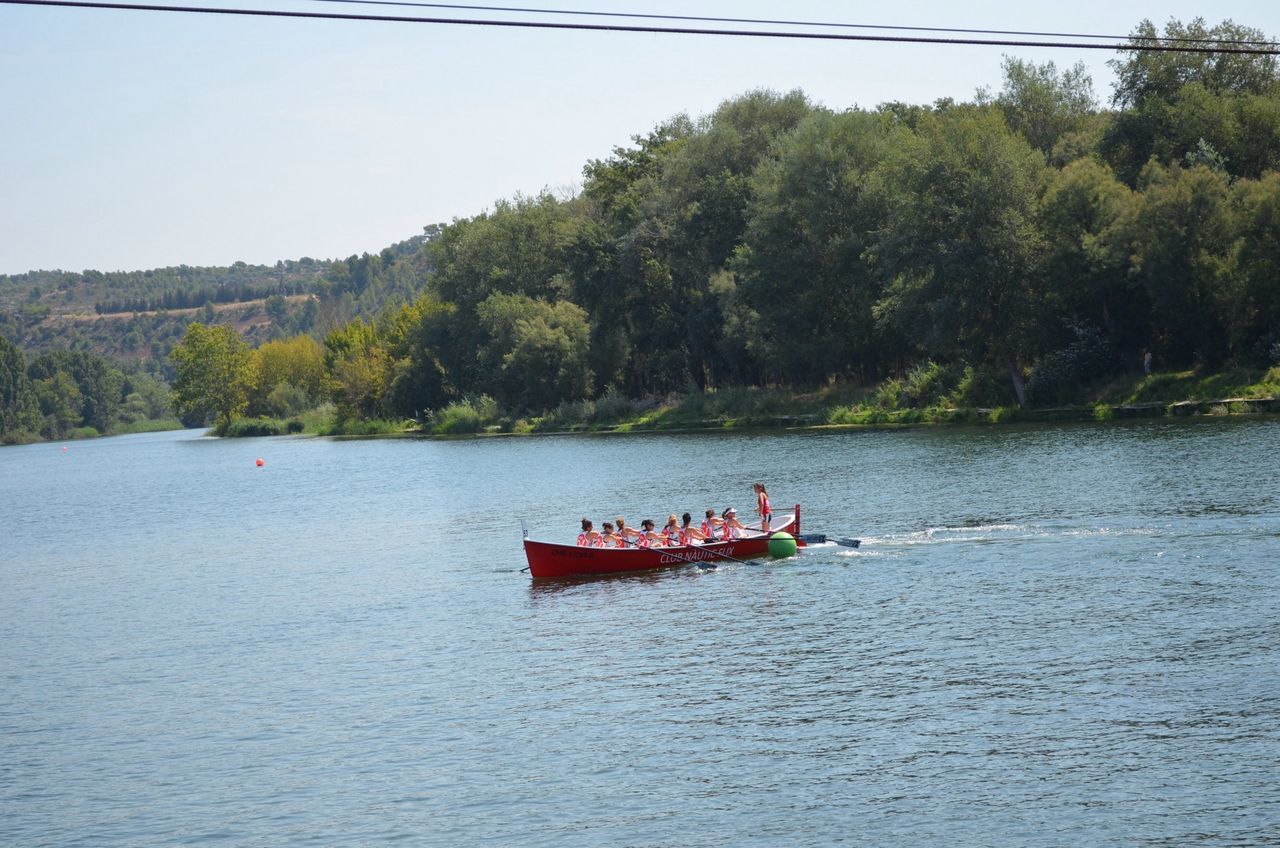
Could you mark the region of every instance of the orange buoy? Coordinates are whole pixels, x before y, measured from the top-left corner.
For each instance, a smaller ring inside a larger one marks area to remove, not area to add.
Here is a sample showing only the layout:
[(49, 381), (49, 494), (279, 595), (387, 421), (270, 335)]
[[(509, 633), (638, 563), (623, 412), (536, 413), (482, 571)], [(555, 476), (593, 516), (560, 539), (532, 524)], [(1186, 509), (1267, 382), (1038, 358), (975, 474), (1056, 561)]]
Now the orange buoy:
[(262, 467), (266, 464), (262, 458), (258, 458), (255, 463), (257, 467)]

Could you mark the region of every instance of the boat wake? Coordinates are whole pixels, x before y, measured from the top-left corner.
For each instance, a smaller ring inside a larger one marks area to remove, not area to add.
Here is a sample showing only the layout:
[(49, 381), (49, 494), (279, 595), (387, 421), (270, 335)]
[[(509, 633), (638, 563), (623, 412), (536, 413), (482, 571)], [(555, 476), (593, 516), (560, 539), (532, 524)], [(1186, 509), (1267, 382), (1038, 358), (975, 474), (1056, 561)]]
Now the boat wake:
[(931, 527), (922, 530), (863, 537), (863, 550), (849, 553), (869, 554), (868, 547), (887, 549), (934, 545), (961, 544), (990, 544), (1038, 540), (1082, 538), (1110, 536), (1155, 536), (1159, 531), (1154, 527), (1075, 527), (1046, 524), (989, 523)]

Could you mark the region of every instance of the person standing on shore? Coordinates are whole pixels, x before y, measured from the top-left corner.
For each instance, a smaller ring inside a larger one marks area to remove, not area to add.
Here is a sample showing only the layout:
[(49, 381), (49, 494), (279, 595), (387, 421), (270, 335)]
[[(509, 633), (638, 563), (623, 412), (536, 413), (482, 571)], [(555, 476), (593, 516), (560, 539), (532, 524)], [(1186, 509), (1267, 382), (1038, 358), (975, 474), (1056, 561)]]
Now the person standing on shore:
[(1148, 349), (1143, 349), (1142, 362), (1144, 375), (1149, 376), (1152, 374), (1152, 352)]

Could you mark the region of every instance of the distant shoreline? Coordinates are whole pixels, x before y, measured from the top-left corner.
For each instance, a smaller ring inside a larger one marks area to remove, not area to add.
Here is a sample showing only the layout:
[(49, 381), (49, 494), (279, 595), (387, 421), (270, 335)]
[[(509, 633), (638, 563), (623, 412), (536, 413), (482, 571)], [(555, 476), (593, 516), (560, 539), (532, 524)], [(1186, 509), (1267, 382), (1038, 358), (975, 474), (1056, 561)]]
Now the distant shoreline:
[(279, 435), (297, 435), (343, 439), (379, 438), (454, 439), (595, 434), (610, 435), (665, 433), (878, 431), (935, 426), (985, 426), (1071, 422), (1100, 422), (1166, 418), (1201, 419), (1234, 416), (1264, 416), (1280, 414), (1280, 395), (1183, 400), (1103, 403), (1049, 407), (929, 408), (896, 410), (868, 409), (836, 416), (834, 408), (795, 414), (748, 414), (703, 418), (680, 417), (678, 404), (632, 418), (615, 421), (540, 421), (535, 425), (525, 421), (491, 423), (471, 429), (442, 432), (404, 422), (356, 422), (346, 431), (313, 415), (304, 430), (295, 421), (291, 433), (285, 431), (290, 422), (252, 419), (239, 422), (228, 437)]

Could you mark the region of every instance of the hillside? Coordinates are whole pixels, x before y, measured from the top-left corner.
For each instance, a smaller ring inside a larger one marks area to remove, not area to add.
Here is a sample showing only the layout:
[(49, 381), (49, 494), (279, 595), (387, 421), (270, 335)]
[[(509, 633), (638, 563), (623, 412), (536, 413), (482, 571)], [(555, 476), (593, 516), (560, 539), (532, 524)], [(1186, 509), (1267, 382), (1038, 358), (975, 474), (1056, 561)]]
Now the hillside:
[(301, 259), (281, 261), (269, 266), (239, 262), (223, 267), (184, 266), (123, 272), (41, 270), (15, 275), (0, 275), (0, 333), (30, 355), (59, 349), (86, 349), (96, 354), (160, 366), (191, 320), (232, 325), (252, 344), (300, 333), (323, 333), (356, 317), (377, 315), (393, 304), (412, 299), (422, 287), (431, 267), (423, 249), (443, 228), (433, 224), (420, 235), (387, 247), (377, 253), (332, 260)]

